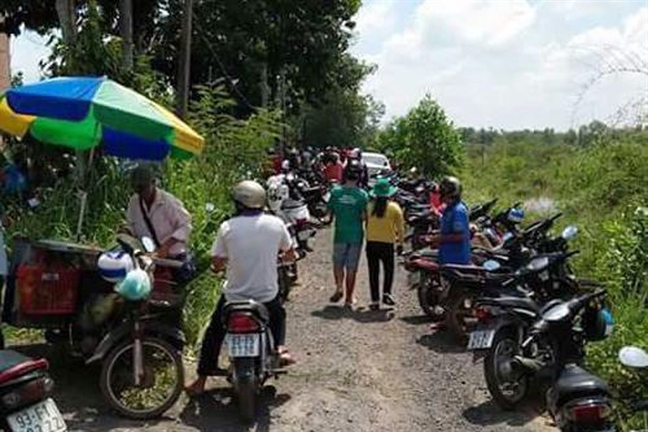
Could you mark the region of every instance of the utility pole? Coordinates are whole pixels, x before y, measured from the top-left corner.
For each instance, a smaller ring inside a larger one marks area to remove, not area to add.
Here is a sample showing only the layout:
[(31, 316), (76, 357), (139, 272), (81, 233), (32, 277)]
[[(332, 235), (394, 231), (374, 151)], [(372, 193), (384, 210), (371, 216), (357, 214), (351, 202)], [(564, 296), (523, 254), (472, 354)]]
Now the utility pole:
[(133, 37), (132, 12), (133, 14), (132, 0), (120, 0), (119, 7), (120, 15), (119, 20), (120, 34), (122, 41), (123, 58), (127, 69), (132, 69), (133, 65)]
[(178, 63), (177, 96), (177, 114), (182, 118), (186, 118), (188, 107), (189, 90), (190, 80), (191, 46), (192, 25), (193, 11), (193, 0), (185, 0), (183, 14), (181, 39), (180, 54)]

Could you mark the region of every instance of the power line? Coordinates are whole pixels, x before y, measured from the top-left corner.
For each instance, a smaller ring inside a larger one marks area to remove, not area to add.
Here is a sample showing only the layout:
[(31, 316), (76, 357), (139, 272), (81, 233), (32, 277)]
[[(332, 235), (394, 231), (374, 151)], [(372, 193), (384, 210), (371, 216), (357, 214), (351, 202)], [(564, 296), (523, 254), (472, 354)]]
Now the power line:
[(239, 90), (234, 81), (228, 73), (217, 52), (209, 40), (202, 33), (202, 29), (199, 23), (194, 14), (194, 22), (198, 31), (199, 29), (199, 35), (207, 46), (217, 63), (222, 73), (227, 80), (231, 87), (240, 98), (242, 102), (246, 105), (246, 107), (253, 111), (258, 110), (250, 104), (248, 100), (243, 93)]

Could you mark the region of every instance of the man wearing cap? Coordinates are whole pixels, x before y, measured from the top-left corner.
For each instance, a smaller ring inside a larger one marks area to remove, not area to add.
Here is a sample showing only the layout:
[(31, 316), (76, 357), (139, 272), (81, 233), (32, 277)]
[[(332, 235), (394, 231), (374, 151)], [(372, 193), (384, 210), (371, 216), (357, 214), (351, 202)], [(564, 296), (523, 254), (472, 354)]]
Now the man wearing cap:
[(157, 187), (152, 169), (146, 165), (140, 165), (132, 171), (131, 182), (135, 194), (130, 198), (126, 215), (128, 232), (137, 238), (150, 237), (156, 244), (156, 255), (161, 258), (171, 259), (186, 262), (190, 261), (188, 242), (192, 229), (191, 216), (184, 206), (182, 202), (171, 194)]

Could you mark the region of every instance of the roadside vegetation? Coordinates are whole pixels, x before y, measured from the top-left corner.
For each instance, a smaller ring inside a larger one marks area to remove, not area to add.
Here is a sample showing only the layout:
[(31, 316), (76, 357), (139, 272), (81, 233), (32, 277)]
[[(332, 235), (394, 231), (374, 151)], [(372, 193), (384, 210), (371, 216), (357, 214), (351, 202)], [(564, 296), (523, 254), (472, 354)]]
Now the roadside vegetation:
[[(490, 139), (484, 140), (488, 132), (467, 134), (477, 140), (466, 144), (468, 158), (459, 173), (464, 181), (468, 200), (472, 203), (497, 197), (501, 206), (542, 198), (552, 200), (563, 215), (558, 226), (576, 224), (580, 232), (573, 248), (581, 251), (575, 260), (575, 271), (578, 276), (593, 278), (605, 283), (616, 324), (612, 337), (602, 342), (589, 344), (587, 360), (594, 372), (606, 378), (616, 393), (626, 396), (646, 394), (648, 384), (622, 366), (617, 359), (618, 350), (625, 345), (635, 345), (648, 348), (647, 280), (648, 254), (648, 131), (638, 129), (608, 130), (595, 123), (592, 128), (584, 130), (580, 146), (574, 141), (572, 133), (558, 134), (549, 131), (504, 133), (491, 132)], [(646, 428), (644, 417), (629, 420), (627, 427)], [(531, 213), (527, 217), (528, 222), (541, 215)]]

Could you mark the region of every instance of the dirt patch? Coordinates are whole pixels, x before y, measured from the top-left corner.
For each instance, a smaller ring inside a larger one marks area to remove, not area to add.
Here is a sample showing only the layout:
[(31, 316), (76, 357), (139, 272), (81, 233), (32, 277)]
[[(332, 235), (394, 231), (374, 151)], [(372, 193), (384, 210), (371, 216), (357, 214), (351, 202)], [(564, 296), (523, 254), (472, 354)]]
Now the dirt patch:
[[(366, 309), (369, 294), (365, 265), (360, 269), (358, 288), (359, 308), (353, 312), (327, 303), (332, 292), (331, 239), (329, 231), (319, 232), (314, 244), (315, 252), (300, 264), (301, 285), (295, 288), (288, 306), (288, 343), (300, 362), (264, 392), (257, 423), (248, 428), (238, 421), (237, 409), (227, 384), (223, 379), (214, 379), (209, 383), (211, 390), (205, 397), (190, 401), (184, 396), (164, 420), (144, 424), (122, 420), (107, 411), (98, 388), (98, 370), (60, 360), (53, 352), (53, 373), (57, 383), (56, 397), (72, 430), (87, 431), (267, 431), (445, 431), (547, 431), (544, 419), (531, 409), (521, 413), (503, 413), (492, 404), (484, 383), (481, 364), (473, 364), (471, 355), (456, 345), (443, 333), (431, 333), (417, 306), (415, 293), (406, 290), (404, 273), (397, 275), (397, 309), (373, 312)], [(195, 365), (187, 364), (187, 372), (193, 371)]]

